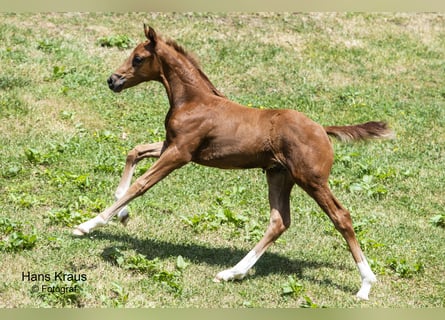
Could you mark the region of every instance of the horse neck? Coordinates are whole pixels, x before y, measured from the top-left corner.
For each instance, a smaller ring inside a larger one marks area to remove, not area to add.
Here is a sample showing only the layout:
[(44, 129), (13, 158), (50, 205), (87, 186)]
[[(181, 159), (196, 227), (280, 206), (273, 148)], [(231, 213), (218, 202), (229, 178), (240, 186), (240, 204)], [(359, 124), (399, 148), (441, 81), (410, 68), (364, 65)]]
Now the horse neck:
[(161, 81), (166, 89), (171, 108), (175, 108), (185, 103), (204, 95), (212, 95), (224, 97), (212, 84), (204, 73), (192, 63), (190, 62), (188, 58), (171, 48), (168, 48), (169, 51), (165, 50), (166, 54), (158, 56), (162, 67), (161, 77)]

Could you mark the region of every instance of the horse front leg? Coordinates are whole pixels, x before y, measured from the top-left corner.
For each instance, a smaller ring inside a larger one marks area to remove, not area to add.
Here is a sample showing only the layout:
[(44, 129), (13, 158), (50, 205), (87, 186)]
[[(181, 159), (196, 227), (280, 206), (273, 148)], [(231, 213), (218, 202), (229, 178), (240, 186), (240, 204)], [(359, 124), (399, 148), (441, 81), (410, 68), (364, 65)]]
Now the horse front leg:
[[(148, 158), (159, 158), (162, 152), (166, 146), (166, 141), (162, 142), (158, 142), (149, 144), (139, 145), (137, 146), (128, 153), (125, 166), (121, 180), (115, 193), (115, 199), (118, 200), (126, 193), (130, 186), (131, 182), (137, 163), (143, 159)], [(128, 223), (129, 217), (129, 212), (126, 206), (120, 210), (117, 215), (119, 220), (124, 226)]]
[(73, 230), (73, 234), (80, 236), (90, 233), (95, 228), (106, 225), (110, 219), (124, 208), (129, 203), (135, 198), (140, 196), (173, 171), (181, 167), (190, 161), (191, 156), (180, 152), (175, 146), (166, 148), (161, 154), (160, 157), (149, 170), (136, 180), (118, 200), (111, 206), (95, 217), (79, 225)]

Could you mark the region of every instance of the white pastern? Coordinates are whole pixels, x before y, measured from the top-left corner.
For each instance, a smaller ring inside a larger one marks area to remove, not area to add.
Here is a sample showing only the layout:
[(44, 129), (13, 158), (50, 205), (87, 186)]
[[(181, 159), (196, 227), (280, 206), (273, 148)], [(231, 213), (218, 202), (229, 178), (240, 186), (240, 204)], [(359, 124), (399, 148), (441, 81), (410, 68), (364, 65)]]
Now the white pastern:
[(235, 280), (240, 280), (244, 278), (252, 267), (256, 262), (259, 258), (254, 250), (252, 250), (237, 264), (233, 268), (222, 271), (218, 273), (214, 280), (215, 282)]
[[(122, 225), (126, 226), (130, 217), (128, 208), (126, 206), (120, 210), (117, 215), (118, 219), (122, 224)], [(118, 200), (123, 197), (124, 194), (128, 191), (129, 187), (129, 183), (126, 183), (125, 187), (118, 187), (117, 191), (115, 193), (115, 200)], [(131, 175), (130, 178), (133, 174), (131, 171)]]
[(358, 270), (359, 269), (362, 281), (362, 284), (360, 289), (356, 296), (361, 299), (366, 300), (368, 300), (369, 293), (371, 288), (372, 284), (377, 281), (376, 277), (369, 266), (366, 260), (363, 260), (363, 261), (357, 264)]
[(127, 182), (125, 187), (118, 187), (118, 188), (115, 193), (115, 200), (118, 200), (123, 197), (123, 196), (127, 191), (129, 188), (129, 182), (128, 184)]
[(87, 234), (93, 230), (93, 229), (107, 224), (101, 216), (98, 215), (98, 216), (83, 223), (78, 226), (73, 230), (73, 234), (79, 236)]

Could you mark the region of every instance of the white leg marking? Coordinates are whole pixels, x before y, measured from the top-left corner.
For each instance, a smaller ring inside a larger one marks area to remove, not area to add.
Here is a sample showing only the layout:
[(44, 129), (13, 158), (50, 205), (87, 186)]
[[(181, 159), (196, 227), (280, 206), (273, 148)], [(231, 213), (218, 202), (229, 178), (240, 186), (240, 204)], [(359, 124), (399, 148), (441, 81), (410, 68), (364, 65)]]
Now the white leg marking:
[(128, 211), (127, 207), (125, 207), (119, 211), (118, 216), (119, 221), (125, 226), (126, 226), (130, 217), (129, 215), (129, 211)]
[(73, 230), (73, 234), (76, 235), (81, 236), (86, 234), (90, 232), (95, 228), (105, 225), (107, 223), (99, 214), (98, 216), (83, 223), (78, 226)]
[(115, 193), (115, 200), (119, 200), (125, 194), (129, 188), (130, 183), (128, 182), (127, 184), (127, 181), (124, 187), (119, 186), (117, 189)]
[(219, 282), (222, 280), (226, 281), (235, 280), (240, 280), (244, 278), (252, 267), (256, 262), (259, 258), (259, 257), (254, 250), (251, 250), (241, 261), (232, 268), (219, 272), (215, 278), (214, 277), (214, 282)]
[[(129, 215), (129, 211), (127, 208), (127, 206), (126, 206), (120, 210), (117, 215), (119, 221), (125, 226), (126, 226), (130, 217)], [(124, 195), (129, 188), (129, 183), (127, 183), (128, 185), (121, 189), (119, 187), (115, 194), (115, 199), (118, 200)]]
[(368, 297), (372, 284), (377, 281), (376, 277), (369, 266), (365, 258), (363, 261), (357, 264), (358, 269), (359, 269), (362, 280), (362, 284), (360, 289), (356, 296), (361, 299), (366, 300), (368, 300)]

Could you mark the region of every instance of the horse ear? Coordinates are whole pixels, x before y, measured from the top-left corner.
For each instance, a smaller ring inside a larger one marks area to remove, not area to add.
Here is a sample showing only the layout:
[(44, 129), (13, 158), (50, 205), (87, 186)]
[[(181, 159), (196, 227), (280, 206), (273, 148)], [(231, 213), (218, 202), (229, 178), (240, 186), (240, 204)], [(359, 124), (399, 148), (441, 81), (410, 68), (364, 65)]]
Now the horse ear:
[(151, 27), (144, 24), (144, 32), (147, 39), (151, 41), (150, 42), (156, 43), (157, 41), (157, 36), (155, 30)]

